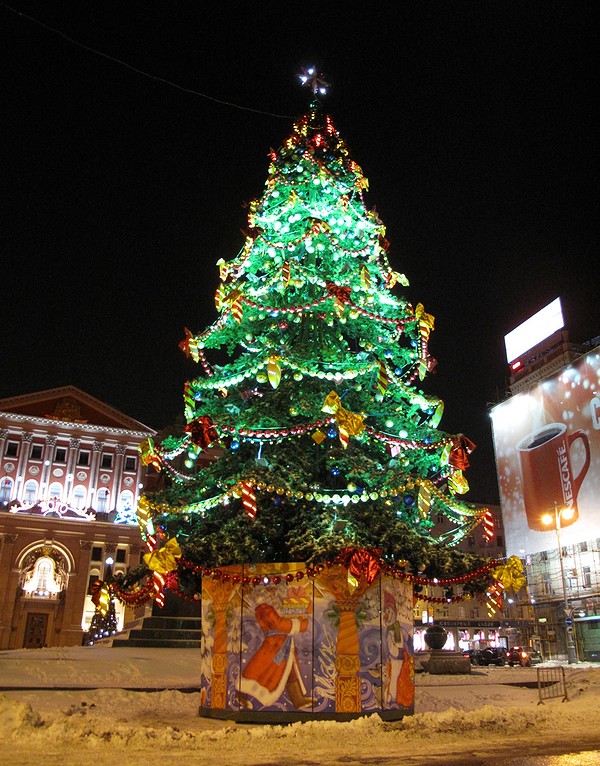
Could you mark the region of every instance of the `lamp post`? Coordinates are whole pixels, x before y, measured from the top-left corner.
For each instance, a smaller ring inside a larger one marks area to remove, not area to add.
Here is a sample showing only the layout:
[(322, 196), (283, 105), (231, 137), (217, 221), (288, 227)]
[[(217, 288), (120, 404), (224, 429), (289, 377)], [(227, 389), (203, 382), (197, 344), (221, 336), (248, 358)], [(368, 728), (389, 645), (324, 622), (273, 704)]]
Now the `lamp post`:
[(567, 656), (569, 664), (573, 664), (578, 661), (574, 639), (571, 611), (568, 602), (566, 582), (560, 532), (561, 532), (561, 518), (568, 519), (573, 515), (574, 511), (570, 506), (560, 507), (555, 501), (554, 506), (554, 515), (549, 513), (542, 515), (542, 523), (549, 526), (554, 523), (557, 539), (559, 557), (560, 571), (562, 585), (564, 605), (566, 638)]

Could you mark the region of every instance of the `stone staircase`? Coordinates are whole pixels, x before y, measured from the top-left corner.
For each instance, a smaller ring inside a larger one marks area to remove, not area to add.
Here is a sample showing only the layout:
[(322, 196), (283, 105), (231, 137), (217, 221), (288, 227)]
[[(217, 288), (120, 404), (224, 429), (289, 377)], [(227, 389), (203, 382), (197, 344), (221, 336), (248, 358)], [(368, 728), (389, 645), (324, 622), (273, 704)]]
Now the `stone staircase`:
[(166, 596), (165, 605), (162, 609), (153, 604), (152, 615), (145, 616), (112, 639), (112, 648), (126, 647), (189, 648), (200, 648), (201, 632), (200, 602), (184, 602), (177, 598)]

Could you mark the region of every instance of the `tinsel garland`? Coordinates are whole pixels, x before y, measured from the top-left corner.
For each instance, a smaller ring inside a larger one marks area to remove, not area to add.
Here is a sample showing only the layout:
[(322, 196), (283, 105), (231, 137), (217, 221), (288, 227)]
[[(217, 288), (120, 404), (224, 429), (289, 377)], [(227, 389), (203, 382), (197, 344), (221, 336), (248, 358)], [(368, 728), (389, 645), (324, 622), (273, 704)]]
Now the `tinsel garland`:
[[(201, 577), (210, 577), (216, 580), (238, 584), (257, 586), (279, 585), (282, 581), (289, 583), (319, 576), (324, 570), (342, 564), (351, 570), (351, 559), (349, 553), (357, 554), (364, 553), (366, 549), (345, 549), (334, 560), (286, 574), (252, 576), (231, 575), (223, 572), (218, 568), (205, 568), (181, 557), (178, 562), (179, 567)], [(377, 559), (371, 553), (369, 565), (375, 564), (376, 571), (396, 579), (409, 582), (420, 589), (424, 586), (443, 588), (472, 581), (487, 575), (493, 577), (493, 572), (507, 563), (502, 560), (492, 560), (486, 565), (461, 576), (446, 578), (430, 578), (408, 572), (402, 566), (389, 564), (381, 559)], [(114, 586), (114, 596), (127, 605), (138, 606), (155, 598), (153, 584), (150, 580), (142, 587), (129, 593), (121, 586)], [(195, 595), (191, 597), (181, 589), (178, 571), (172, 571), (165, 576), (165, 587), (184, 599), (197, 600)], [(447, 597), (435, 597), (418, 592), (418, 600), (431, 603), (457, 603), (471, 598), (470, 594)]]

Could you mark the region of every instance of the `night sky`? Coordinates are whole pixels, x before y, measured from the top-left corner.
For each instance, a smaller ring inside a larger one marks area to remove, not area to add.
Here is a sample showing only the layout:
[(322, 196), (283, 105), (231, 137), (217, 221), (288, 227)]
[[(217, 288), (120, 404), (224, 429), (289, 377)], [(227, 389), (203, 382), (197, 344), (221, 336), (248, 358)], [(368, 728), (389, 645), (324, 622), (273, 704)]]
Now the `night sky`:
[(441, 430), (465, 434), (477, 444), (467, 476), (471, 487), (467, 501), (498, 502), (488, 407), (504, 397), (508, 380), (502, 336), (556, 297), (561, 297), (572, 342), (583, 342), (600, 335), (597, 240), (597, 26), (592, 2), (371, 2), (352, 12), (346, 3), (221, 2), (212, 11), (205, 2), (52, 2), (17, 0), (0, 6), (0, 45), (2, 88), (2, 312), (0, 398), (72, 384), (158, 430), (182, 413), (183, 382), (200, 371), (177, 347), (186, 326), (198, 333), (216, 318), (217, 260), (234, 258), (242, 246), (247, 202), (263, 194), (270, 147), (278, 148), (310, 101), (296, 76), (303, 67), (315, 64), (332, 86), (324, 104), (371, 185), (366, 200), (386, 225), (391, 265), (410, 279), (407, 297), (437, 318), (429, 347), (439, 366), (423, 387), (446, 401)]

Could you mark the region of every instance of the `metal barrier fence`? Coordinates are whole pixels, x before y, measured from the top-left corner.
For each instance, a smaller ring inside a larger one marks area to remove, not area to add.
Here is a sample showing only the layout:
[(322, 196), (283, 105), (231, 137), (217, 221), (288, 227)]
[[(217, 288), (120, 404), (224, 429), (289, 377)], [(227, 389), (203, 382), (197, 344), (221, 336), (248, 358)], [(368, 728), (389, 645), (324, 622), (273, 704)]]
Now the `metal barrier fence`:
[(552, 668), (537, 668), (537, 678), (539, 698), (538, 705), (543, 704), (543, 700), (563, 696), (562, 702), (569, 701), (566, 685), (566, 680), (564, 666)]

